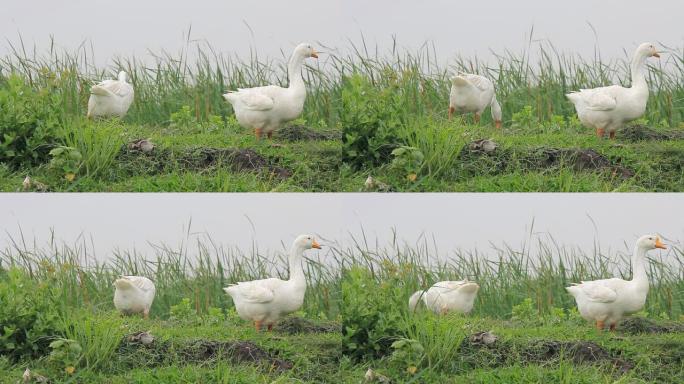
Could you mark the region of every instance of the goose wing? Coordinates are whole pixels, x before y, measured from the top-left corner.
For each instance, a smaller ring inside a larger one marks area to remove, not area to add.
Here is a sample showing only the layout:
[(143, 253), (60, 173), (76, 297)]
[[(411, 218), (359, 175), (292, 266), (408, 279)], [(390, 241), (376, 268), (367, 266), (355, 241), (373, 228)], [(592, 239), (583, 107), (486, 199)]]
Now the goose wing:
[(96, 90), (103, 90), (110, 94), (121, 97), (125, 97), (129, 95), (133, 92), (133, 87), (128, 83), (117, 80), (105, 80), (93, 86), (93, 93), (97, 93)]
[(621, 87), (617, 86), (612, 86), (608, 87), (604, 87), (592, 89), (583, 89), (578, 92), (570, 93), (579, 97), (586, 106), (587, 109), (598, 111), (609, 111), (615, 109), (617, 105), (617, 96), (616, 94)]
[(578, 285), (586, 297), (591, 301), (603, 303), (610, 303), (615, 301), (617, 297), (617, 293), (614, 286), (616, 284), (612, 284), (612, 280), (620, 280), (618, 279), (610, 279), (608, 280), (604, 280), (583, 282)]
[(483, 91), (489, 90), (493, 88), (493, 83), (488, 79), (482, 76), (478, 75), (470, 74), (462, 75), (460, 76), (466, 78), (469, 83), (480, 90)]
[(273, 278), (272, 279), (268, 279), (245, 282), (239, 282), (235, 285), (229, 287), (228, 291), (233, 290), (230, 288), (235, 288), (235, 292), (239, 294), (243, 301), (253, 303), (266, 303), (270, 302), (274, 299), (276, 286), (281, 280)]
[(133, 285), (139, 289), (147, 292), (155, 290), (155, 286), (153, 282), (149, 279), (145, 277), (141, 276), (122, 276), (125, 278)]
[(225, 96), (229, 101), (233, 100), (237, 100), (243, 104), (246, 109), (258, 111), (265, 111), (273, 109), (275, 103), (275, 99), (277, 95), (282, 88), (277, 86), (263, 86), (265, 87), (247, 88), (238, 88), (238, 90), (227, 94)]

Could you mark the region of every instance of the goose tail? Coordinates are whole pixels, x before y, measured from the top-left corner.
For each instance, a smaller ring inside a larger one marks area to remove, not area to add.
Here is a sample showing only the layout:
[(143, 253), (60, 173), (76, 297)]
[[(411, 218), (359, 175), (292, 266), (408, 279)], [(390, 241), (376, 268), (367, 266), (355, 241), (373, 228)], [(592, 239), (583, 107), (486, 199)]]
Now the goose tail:
[(418, 291), (417, 291), (410, 296), (409, 301), (409, 309), (411, 312), (415, 312), (420, 301), (425, 292), (422, 290)]
[(472, 294), (478, 292), (480, 287), (477, 283), (473, 282), (469, 282), (464, 284), (459, 288), (459, 292), (467, 293), (468, 294)]
[(452, 84), (455, 86), (459, 86), (461, 87), (470, 85), (470, 83), (465, 77), (458, 75), (457, 75), (452, 78)]

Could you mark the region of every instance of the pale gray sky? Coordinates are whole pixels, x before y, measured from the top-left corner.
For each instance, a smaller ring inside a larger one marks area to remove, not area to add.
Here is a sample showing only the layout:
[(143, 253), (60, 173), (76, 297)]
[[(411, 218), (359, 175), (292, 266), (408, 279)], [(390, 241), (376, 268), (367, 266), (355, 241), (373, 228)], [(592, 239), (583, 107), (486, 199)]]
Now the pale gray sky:
[(435, 238), (439, 252), (444, 255), (456, 249), (490, 251), (490, 242), (500, 245), (507, 243), (517, 248), (527, 239), (533, 219), (535, 232), (552, 234), (562, 245), (581, 247), (589, 252), (596, 239), (604, 249), (625, 250), (624, 243), (631, 249), (636, 238), (647, 233), (660, 233), (671, 243), (682, 245), (684, 238), (684, 194), (385, 194), (76, 194), (0, 194), (0, 248), (5, 248), (9, 236), (17, 238), (20, 225), (28, 242), (47, 243), (52, 227), (60, 240), (71, 243), (81, 234), (93, 239), (99, 260), (108, 257), (114, 248), (151, 252), (148, 242), (178, 246), (186, 237), (187, 225), (192, 218), (192, 232), (205, 232), (217, 243), (227, 248), (237, 247), (247, 252), (255, 240), (261, 252), (281, 251), (281, 242), (288, 246), (296, 235), (303, 233), (317, 234), (328, 240), (350, 245), (350, 234), (359, 235), (362, 225), (370, 241), (384, 244), (391, 240), (392, 228), (396, 229), (401, 240), (413, 244), (422, 233)]
[[(7, 40), (16, 42), (20, 32), (29, 47), (35, 45), (46, 47), (51, 34), (59, 45), (72, 49), (87, 40), (94, 44), (97, 62), (105, 64), (112, 55), (143, 55), (147, 49), (176, 52), (184, 43), (183, 35), (192, 24), (192, 38), (208, 40), (219, 52), (247, 55), (250, 47), (256, 47), (259, 55), (278, 56), (281, 48), (288, 54), (295, 44), (302, 41), (319, 42), (334, 48), (347, 49), (349, 39), (359, 43), (361, 31), (371, 45), (378, 44), (381, 49), (390, 49), (392, 35), (396, 35), (401, 46), (414, 48), (427, 40), (435, 42), (440, 58), (447, 59), (456, 55), (489, 57), (489, 50), (519, 52), (526, 46), (530, 28), (534, 26), (534, 38), (549, 39), (562, 51), (591, 56), (596, 43), (606, 57), (622, 56), (622, 48), (630, 51), (641, 42), (652, 41), (682, 48), (684, 37), (681, 16), (684, 12), (684, 2), (669, 0), (575, 0), (568, 2), (541, 0), (456, 2), (447, 0), (418, 1), (400, 0), (339, 0), (329, 1), (309, 0), (227, 1), (205, 0), (119, 0), (115, 2), (103, 0), (4, 0), (0, 14), (0, 54), (7, 51)], [(593, 24), (598, 36), (598, 42), (588, 24)]]

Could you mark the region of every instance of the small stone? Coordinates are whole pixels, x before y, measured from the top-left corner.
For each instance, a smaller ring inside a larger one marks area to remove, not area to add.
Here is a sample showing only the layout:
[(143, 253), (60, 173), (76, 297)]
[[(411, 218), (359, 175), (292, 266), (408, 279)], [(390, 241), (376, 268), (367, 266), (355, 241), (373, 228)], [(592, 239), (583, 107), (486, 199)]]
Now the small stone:
[[(364, 186), (366, 190), (370, 190), (375, 188), (375, 181), (373, 177), (369, 175), (366, 180), (364, 184)], [(372, 373), (372, 370), (368, 370), (371, 371)]]
[(132, 150), (138, 150), (144, 153), (148, 153), (154, 150), (155, 146), (156, 145), (152, 143), (150, 139), (140, 139), (129, 143), (128, 148)]
[(497, 148), (498, 144), (491, 140), (487, 139), (480, 139), (482, 140), (477, 140), (470, 143), (470, 149), (473, 151), (480, 151), (486, 153), (490, 153), (494, 152)]
[(486, 331), (488, 332), (479, 332), (475, 334), (473, 334), (470, 338), (471, 342), (476, 343), (487, 345), (490, 345), (496, 342), (498, 338), (495, 334), (490, 331)]
[(154, 341), (154, 337), (150, 332), (146, 331), (141, 331), (143, 332), (139, 332), (129, 335), (128, 337), (128, 341), (131, 342), (139, 343), (146, 346), (152, 344)]
[(366, 372), (364, 376), (364, 383), (371, 383), (375, 382), (380, 383), (387, 384), (391, 382), (389, 378), (383, 375), (375, 373), (370, 367)]

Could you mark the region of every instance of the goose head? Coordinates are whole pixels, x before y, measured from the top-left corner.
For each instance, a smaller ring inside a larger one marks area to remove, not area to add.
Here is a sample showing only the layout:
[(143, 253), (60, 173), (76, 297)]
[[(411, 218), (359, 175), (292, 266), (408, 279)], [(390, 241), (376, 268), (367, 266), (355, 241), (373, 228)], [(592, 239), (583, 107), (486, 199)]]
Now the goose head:
[(294, 54), (303, 58), (318, 58), (318, 52), (314, 49), (312, 45), (308, 43), (301, 43), (295, 48), (294, 53)]
[(639, 56), (648, 58), (649, 57), (654, 57), (659, 58), (660, 56), (654, 44), (650, 43), (646, 42), (648, 43), (644, 43), (640, 44), (636, 51), (636, 55)]
[(118, 75), (118, 80), (122, 82), (127, 82), (127, 73), (124, 71), (120, 71)]
[(320, 245), (315, 239), (312, 235), (303, 234), (297, 237), (294, 242), (294, 246), (299, 249), (305, 250), (314, 248), (317, 249), (321, 249)]
[(667, 249), (663, 243), (658, 235), (644, 235), (638, 239), (636, 245), (640, 248), (646, 250), (646, 251), (658, 248), (661, 249)]

